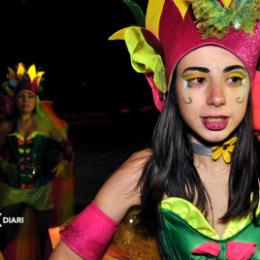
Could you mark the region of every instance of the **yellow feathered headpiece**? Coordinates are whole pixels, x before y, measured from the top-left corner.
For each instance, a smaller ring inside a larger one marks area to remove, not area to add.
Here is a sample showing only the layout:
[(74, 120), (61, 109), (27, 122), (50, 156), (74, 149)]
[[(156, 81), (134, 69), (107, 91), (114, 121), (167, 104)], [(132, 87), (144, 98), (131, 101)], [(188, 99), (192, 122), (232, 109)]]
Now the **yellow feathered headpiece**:
[(36, 67), (34, 63), (26, 70), (25, 66), (22, 62), (18, 63), (16, 71), (8, 66), (8, 74), (7, 76), (8, 80), (7, 82), (9, 86), (10, 90), (16, 93), (22, 90), (28, 90), (32, 92), (36, 95), (38, 95), (40, 86), (40, 82), (44, 73), (46, 72), (42, 71), (36, 71)]

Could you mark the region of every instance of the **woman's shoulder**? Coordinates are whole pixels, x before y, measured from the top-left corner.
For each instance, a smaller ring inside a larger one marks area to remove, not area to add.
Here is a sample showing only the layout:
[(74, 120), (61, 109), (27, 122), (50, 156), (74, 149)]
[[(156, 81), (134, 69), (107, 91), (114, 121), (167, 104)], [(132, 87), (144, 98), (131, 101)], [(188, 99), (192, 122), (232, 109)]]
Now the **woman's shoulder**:
[(146, 149), (144, 150), (138, 151), (134, 153), (121, 165), (120, 166), (111, 177), (110, 180), (112, 182), (116, 182), (120, 181), (123, 184), (129, 185), (132, 187), (133, 185), (137, 185), (138, 182), (143, 172), (144, 167), (146, 163), (149, 159), (152, 153), (150, 149)]
[(144, 167), (146, 163), (149, 159), (152, 153), (151, 149), (147, 149), (133, 153), (118, 169), (117, 169), (105, 183), (101, 188), (97, 195), (95, 199), (98, 205), (107, 213), (116, 220), (120, 221), (130, 207), (135, 206), (140, 204), (140, 190), (138, 184), (140, 178), (143, 172)]
[(129, 160), (141, 163), (144, 162), (145, 162), (151, 157), (152, 153), (152, 149), (148, 148), (141, 150), (135, 152), (131, 155), (127, 161)]
[[(125, 168), (131, 167), (133, 169), (143, 169), (143, 168), (146, 163), (150, 158), (152, 154), (152, 150), (148, 148), (147, 149), (141, 150), (133, 153), (120, 167)], [(130, 171), (130, 174), (134, 174), (134, 172), (132, 171)]]

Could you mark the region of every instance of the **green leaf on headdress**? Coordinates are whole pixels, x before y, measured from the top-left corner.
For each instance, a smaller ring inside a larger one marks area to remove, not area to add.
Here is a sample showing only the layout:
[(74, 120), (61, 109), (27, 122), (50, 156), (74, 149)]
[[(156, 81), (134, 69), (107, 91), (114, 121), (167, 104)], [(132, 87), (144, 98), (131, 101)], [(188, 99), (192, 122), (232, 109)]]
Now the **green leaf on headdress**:
[(233, 0), (231, 7), (234, 13), (232, 23), (234, 27), (238, 26), (238, 29), (243, 28), (246, 32), (251, 33), (253, 33), (254, 28), (256, 21), (256, 20), (260, 19), (260, 1), (258, 0)]
[(143, 27), (145, 23), (145, 16), (143, 12), (143, 11), (139, 5), (132, 0), (123, 0), (123, 1), (129, 8), (133, 14), (135, 18), (137, 25)]
[(216, 0), (194, 0), (192, 3), (193, 12), (196, 19), (197, 26), (202, 34), (204, 38), (212, 37), (217, 38), (222, 38), (228, 31), (230, 27), (234, 27), (236, 30), (243, 29), (248, 33), (252, 33), (257, 20), (260, 18), (260, 0), (233, 0), (230, 7), (224, 7)]

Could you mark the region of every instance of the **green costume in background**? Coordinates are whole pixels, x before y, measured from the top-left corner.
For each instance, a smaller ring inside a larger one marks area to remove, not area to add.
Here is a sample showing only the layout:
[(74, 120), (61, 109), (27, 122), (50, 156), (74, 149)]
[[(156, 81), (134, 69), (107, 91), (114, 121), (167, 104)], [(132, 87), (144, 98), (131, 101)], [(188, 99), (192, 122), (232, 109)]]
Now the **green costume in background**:
[(2, 195), (0, 199), (0, 206), (1, 208), (12, 204), (24, 202), (36, 209), (41, 210), (49, 209), (53, 206), (50, 199), (51, 191), (51, 186), (50, 182), (55, 175), (50, 171), (57, 165), (60, 153), (61, 153), (61, 147), (60, 143), (43, 135), (36, 131), (25, 139), (21, 134), (14, 132), (7, 136), (2, 152), (4, 153), (4, 158), (8, 158), (3, 165), (1, 173), (1, 178), (4, 182)]

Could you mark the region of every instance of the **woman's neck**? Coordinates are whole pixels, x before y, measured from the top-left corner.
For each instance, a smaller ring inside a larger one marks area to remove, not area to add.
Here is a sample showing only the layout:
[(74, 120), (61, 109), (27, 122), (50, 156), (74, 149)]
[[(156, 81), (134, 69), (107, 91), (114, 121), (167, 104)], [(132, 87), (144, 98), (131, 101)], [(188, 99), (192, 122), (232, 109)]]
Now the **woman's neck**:
[[(190, 136), (190, 139), (192, 148), (194, 155), (194, 163), (196, 168), (203, 168), (204, 171), (208, 171), (211, 173), (222, 171), (228, 172), (227, 171), (227, 169), (230, 169), (230, 163), (226, 163), (228, 162), (223, 159), (223, 156), (221, 156), (217, 159), (213, 158), (213, 147), (224, 147), (224, 140), (222, 145), (222, 143), (215, 144), (215, 143), (211, 144), (206, 142), (201, 141), (197, 138)], [(230, 155), (231, 157), (231, 152)]]
[(194, 164), (197, 169), (203, 169), (203, 171), (207, 171), (209, 175), (210, 174), (216, 174), (224, 171), (226, 173), (230, 171), (230, 164), (225, 163), (225, 162), (222, 157), (215, 161), (214, 160), (213, 161), (211, 156), (196, 154), (194, 152)]
[(33, 115), (31, 113), (27, 113), (25, 114), (21, 114), (18, 119), (18, 121), (22, 122), (26, 122), (34, 120), (33, 119)]
[(24, 114), (18, 118), (16, 127), (17, 127), (18, 132), (19, 132), (25, 136), (26, 137), (30, 135), (31, 133), (37, 129), (36, 123), (32, 114)]
[[(209, 149), (201, 147), (196, 153), (193, 147), (194, 155), (194, 164), (201, 181), (207, 192), (208, 199), (208, 211), (206, 217), (211, 226), (212, 226), (221, 238), (225, 230), (226, 226), (225, 224), (219, 222), (219, 219), (226, 213), (228, 206), (228, 187), (230, 172), (231, 168), (230, 163), (226, 163), (222, 157), (216, 160), (213, 160), (212, 155)], [(204, 151), (208, 155), (198, 154), (198, 152), (202, 153)]]

